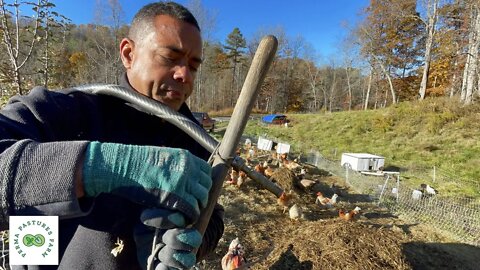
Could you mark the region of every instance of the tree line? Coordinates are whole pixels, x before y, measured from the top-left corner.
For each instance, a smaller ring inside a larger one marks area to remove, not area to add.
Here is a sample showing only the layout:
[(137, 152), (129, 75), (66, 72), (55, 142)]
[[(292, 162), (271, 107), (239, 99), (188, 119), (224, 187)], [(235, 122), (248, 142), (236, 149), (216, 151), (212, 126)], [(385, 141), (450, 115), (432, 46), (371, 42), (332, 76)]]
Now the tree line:
[[(480, 16), (478, 0), (371, 0), (369, 4), (359, 15), (363, 19), (356, 25), (348, 28), (349, 34), (341, 43), (340, 49), (336, 55), (329, 56), (323, 62), (308, 40), (301, 36), (289, 37), (282, 27), (260, 28), (248, 39), (243, 36), (241, 29), (235, 28), (220, 42), (212, 38), (215, 31), (216, 15), (203, 7), (201, 0), (191, 0), (186, 5), (198, 19), (204, 39), (203, 50), (203, 63), (198, 71), (194, 93), (189, 102), (192, 109), (201, 111), (221, 110), (233, 107), (239, 95), (247, 72), (261, 38), (269, 33), (275, 35), (279, 41), (277, 54), (263, 85), (255, 106), (259, 110), (267, 112), (313, 112), (370, 109), (380, 108), (403, 101), (421, 99), (428, 97), (445, 96), (461, 100), (465, 104), (474, 102), (480, 92), (479, 66), (480, 34)], [(33, 86), (42, 85), (52, 89), (65, 88), (88, 83), (116, 83), (123, 70), (118, 51), (118, 42), (129, 32), (119, 0), (97, 0), (95, 19), (91, 24), (74, 24), (57, 10), (54, 3), (49, 0), (40, 0), (36, 2), (10, 1), (0, 0), (0, 34), (2, 38), (0, 65), (0, 89), (2, 102), (14, 94), (26, 94)], [(22, 15), (26, 9), (31, 9), (33, 16)]]

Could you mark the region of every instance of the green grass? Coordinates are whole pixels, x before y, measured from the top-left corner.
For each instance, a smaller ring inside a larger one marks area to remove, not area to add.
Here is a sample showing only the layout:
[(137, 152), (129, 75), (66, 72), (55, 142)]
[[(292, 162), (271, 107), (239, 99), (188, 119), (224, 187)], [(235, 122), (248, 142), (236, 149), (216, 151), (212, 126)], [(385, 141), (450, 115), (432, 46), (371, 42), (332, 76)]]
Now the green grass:
[[(366, 152), (384, 156), (386, 160), (386, 166), (393, 166), (401, 168), (402, 176), (416, 185), (424, 181), (426, 177), (431, 177), (434, 165), (440, 173), (448, 172), (449, 181), (458, 182), (451, 192), (460, 190), (469, 196), (480, 197), (479, 183), (480, 175), (480, 104), (465, 106), (453, 100), (444, 98), (437, 98), (421, 101), (405, 102), (383, 109), (363, 111), (358, 111), (312, 114), (287, 114), (291, 122), (291, 127), (262, 125), (259, 121), (250, 121), (245, 130), (244, 134), (259, 136), (265, 134), (271, 138), (277, 138), (292, 145), (293, 151), (298, 152), (307, 152), (311, 149), (317, 150), (324, 156), (332, 160), (339, 160), (342, 152)], [(454, 185), (450, 183), (444, 186)]]

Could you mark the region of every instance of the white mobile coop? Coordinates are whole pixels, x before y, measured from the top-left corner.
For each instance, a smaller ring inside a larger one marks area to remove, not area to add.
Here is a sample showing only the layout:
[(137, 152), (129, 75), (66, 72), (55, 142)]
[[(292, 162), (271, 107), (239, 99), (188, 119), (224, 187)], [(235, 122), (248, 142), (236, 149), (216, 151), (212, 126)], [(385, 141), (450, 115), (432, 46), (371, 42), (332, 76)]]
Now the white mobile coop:
[(276, 152), (279, 154), (289, 153), (290, 151), (290, 145), (288, 144), (282, 143), (278, 143), (268, 139), (261, 137), (260, 138), (259, 136), (257, 145), (258, 149), (262, 150), (271, 151), (272, 149), (276, 149)]
[(361, 172), (362, 171), (382, 171), (384, 167), (385, 162), (385, 158), (381, 156), (365, 153), (343, 153), (341, 159), (341, 166), (352, 170)]

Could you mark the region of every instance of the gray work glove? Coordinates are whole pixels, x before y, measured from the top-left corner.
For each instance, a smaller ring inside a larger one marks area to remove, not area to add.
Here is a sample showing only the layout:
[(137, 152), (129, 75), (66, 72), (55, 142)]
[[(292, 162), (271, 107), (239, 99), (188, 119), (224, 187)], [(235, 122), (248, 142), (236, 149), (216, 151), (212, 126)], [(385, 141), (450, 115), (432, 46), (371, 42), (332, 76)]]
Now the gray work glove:
[[(135, 240), (137, 247), (137, 254), (140, 264), (145, 265), (147, 261), (154, 264), (156, 270), (173, 269), (190, 269), (196, 262), (196, 254), (192, 251), (198, 248), (202, 242), (202, 237), (198, 230), (191, 228), (185, 228), (185, 220), (180, 213), (164, 209), (160, 209), (147, 209), (142, 212), (141, 217), (142, 224), (137, 227), (134, 234)], [(155, 229), (158, 229), (159, 242), (154, 247), (156, 253), (152, 254), (152, 243)]]

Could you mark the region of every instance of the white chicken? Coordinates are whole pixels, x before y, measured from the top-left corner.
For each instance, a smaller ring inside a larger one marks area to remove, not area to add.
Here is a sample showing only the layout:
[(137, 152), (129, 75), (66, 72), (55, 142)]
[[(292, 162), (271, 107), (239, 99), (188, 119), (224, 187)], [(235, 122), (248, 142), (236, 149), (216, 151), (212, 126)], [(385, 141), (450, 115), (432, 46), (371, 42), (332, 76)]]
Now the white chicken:
[(254, 148), (255, 147), (251, 147), (248, 151), (247, 154), (247, 158), (253, 159), (255, 156), (256, 152)]
[(430, 197), (434, 196), (438, 194), (438, 191), (429, 185), (427, 184), (421, 184), (420, 187), (421, 187), (420, 190), (422, 191), (423, 195), (423, 197)]
[(237, 236), (230, 244), (228, 250), (226, 254), (221, 260), (222, 270), (232, 270), (241, 268), (247, 264), (247, 262), (244, 256), (244, 249), (239, 240)]
[(265, 168), (269, 166), (269, 165), (268, 161), (264, 161), (262, 165), (263, 168)]
[(289, 210), (289, 215), (290, 219), (294, 220), (298, 220), (299, 219), (304, 218), (303, 210), (296, 204), (294, 204)]
[(328, 208), (332, 208), (337, 202), (338, 196), (336, 193), (330, 198), (324, 196), (321, 192), (317, 192), (317, 197), (315, 203), (320, 205), (325, 206)]
[(435, 189), (428, 185), (426, 185), (426, 190), (427, 194), (436, 195), (437, 193), (437, 191)]
[(419, 190), (416, 190), (416, 189), (412, 191), (412, 199), (415, 200), (420, 200), (422, 197), (423, 193)]
[(244, 147), (248, 149), (252, 146), (252, 142), (248, 137), (245, 141), (244, 145), (246, 146)]

